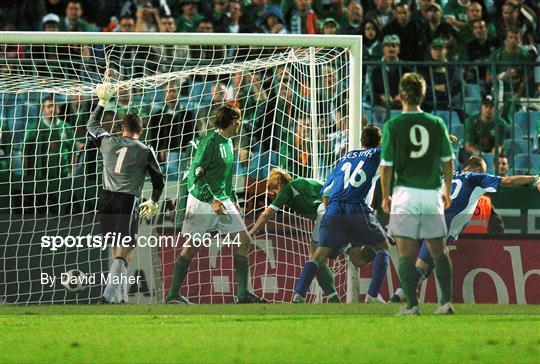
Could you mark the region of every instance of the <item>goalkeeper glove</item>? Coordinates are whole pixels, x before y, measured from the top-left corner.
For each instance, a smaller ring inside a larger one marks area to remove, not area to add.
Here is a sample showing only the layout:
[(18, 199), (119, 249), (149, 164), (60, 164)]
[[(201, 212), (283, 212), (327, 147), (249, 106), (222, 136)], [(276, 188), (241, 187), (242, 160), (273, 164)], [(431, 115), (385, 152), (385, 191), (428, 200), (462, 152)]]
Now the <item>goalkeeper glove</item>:
[(140, 210), (140, 218), (149, 220), (156, 215), (158, 208), (158, 203), (150, 199), (144, 202), (139, 206)]
[(100, 106), (105, 106), (108, 101), (115, 95), (116, 91), (117, 90), (113, 87), (112, 87), (110, 83), (106, 82), (96, 86), (96, 94), (100, 100), (99, 103)]

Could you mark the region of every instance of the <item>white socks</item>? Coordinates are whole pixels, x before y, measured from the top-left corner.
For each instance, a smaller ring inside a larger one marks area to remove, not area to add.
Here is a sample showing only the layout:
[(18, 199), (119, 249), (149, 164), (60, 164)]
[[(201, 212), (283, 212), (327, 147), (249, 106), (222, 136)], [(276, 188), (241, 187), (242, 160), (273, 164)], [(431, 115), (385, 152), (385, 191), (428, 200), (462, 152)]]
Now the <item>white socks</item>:
[[(124, 279), (120, 285), (119, 290), (118, 288), (116, 296), (117, 302), (125, 301), (123, 302), (127, 303), (128, 301), (128, 284), (127, 279)], [(123, 265), (122, 264), (123, 269), (121, 275), (122, 273), (123, 277), (127, 277), (127, 269), (128, 268)]]
[(107, 284), (103, 294), (103, 297), (109, 302), (114, 302), (114, 301), (118, 294), (120, 300), (123, 299), (127, 302), (127, 262), (122, 258), (115, 258), (112, 263), (110, 269), (107, 279)]

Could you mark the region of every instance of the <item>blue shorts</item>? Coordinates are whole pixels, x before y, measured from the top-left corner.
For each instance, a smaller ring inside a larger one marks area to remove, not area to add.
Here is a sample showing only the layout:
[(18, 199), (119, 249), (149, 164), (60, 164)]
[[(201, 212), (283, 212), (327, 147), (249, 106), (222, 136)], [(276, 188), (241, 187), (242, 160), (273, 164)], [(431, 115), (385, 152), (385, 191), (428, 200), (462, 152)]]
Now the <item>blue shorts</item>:
[(373, 214), (371, 208), (362, 203), (336, 202), (331, 203), (327, 208), (325, 213), (321, 221), (318, 245), (320, 247), (328, 247), (333, 249), (329, 257), (333, 259), (349, 245), (353, 246), (376, 245), (386, 240), (387, 236), (382, 227)]

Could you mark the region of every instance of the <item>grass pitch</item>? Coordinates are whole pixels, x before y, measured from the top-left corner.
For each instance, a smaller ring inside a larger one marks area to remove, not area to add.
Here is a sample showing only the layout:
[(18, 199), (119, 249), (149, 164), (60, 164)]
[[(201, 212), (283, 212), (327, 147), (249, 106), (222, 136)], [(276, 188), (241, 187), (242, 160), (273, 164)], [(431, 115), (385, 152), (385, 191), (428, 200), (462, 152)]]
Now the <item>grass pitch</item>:
[(333, 304), (305, 305), (276, 304), (262, 305), (201, 305), (185, 306), (157, 305), (77, 306), (35, 306), (13, 307), (0, 306), (0, 363), (58, 362), (117, 363), (161, 362), (232, 363), (252, 362), (259, 363), (289, 363), (293, 362), (314, 363), (340, 362), (344, 363), (377, 362), (410, 363), (439, 362), (540, 363), (540, 306), (455, 305), (459, 315), (440, 317), (431, 315), (437, 306), (426, 304), (421, 307), (423, 317), (394, 317), (398, 305)]

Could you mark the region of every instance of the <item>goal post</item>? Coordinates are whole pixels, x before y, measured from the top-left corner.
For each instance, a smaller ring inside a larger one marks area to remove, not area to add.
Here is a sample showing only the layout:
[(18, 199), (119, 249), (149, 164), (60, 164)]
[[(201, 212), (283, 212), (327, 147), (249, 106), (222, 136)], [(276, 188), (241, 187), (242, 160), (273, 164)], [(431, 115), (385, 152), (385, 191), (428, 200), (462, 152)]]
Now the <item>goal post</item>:
[[(119, 92), (106, 106), (102, 121), (112, 133), (118, 132), (118, 124), (125, 113), (137, 113), (143, 120), (145, 141), (155, 146), (166, 181), (166, 187), (158, 215), (151, 224), (142, 222), (140, 232), (165, 236), (178, 234), (184, 211), (187, 192), (185, 176), (200, 137), (213, 128), (212, 114), (220, 104), (233, 103), (240, 107), (245, 118), (241, 133), (235, 140), (236, 161), (235, 183), (248, 224), (254, 222), (268, 201), (264, 180), (272, 167), (282, 167), (296, 177), (324, 179), (343, 151), (360, 147), (362, 91), (362, 39), (355, 36), (240, 34), (149, 33), (0, 32), (0, 92), (0, 236), (5, 237), (0, 303), (56, 303), (93, 302), (101, 293), (102, 285), (96, 283), (78, 294), (68, 292), (59, 284), (42, 284), (42, 274), (55, 277), (75, 267), (90, 276), (108, 271), (110, 251), (93, 247), (67, 245), (52, 249), (42, 243), (42, 236), (94, 236), (100, 232), (94, 210), (101, 185), (100, 155), (85, 138), (85, 123), (97, 103), (94, 93), (97, 85), (107, 79)], [(312, 222), (285, 211), (254, 240), (254, 249), (250, 254), (251, 282), (256, 292), (275, 302), (290, 301), (293, 283), (309, 253)], [(208, 247), (192, 264), (185, 289), (200, 302), (230, 302), (234, 288), (231, 249)], [(133, 286), (134, 302), (160, 302), (162, 292), (169, 285), (177, 247), (166, 249), (149, 246), (135, 249), (129, 274), (142, 275), (146, 286)], [(350, 302), (358, 299), (358, 271), (342, 257), (332, 264), (342, 298)], [(146, 182), (142, 197), (149, 198), (150, 190)]]

